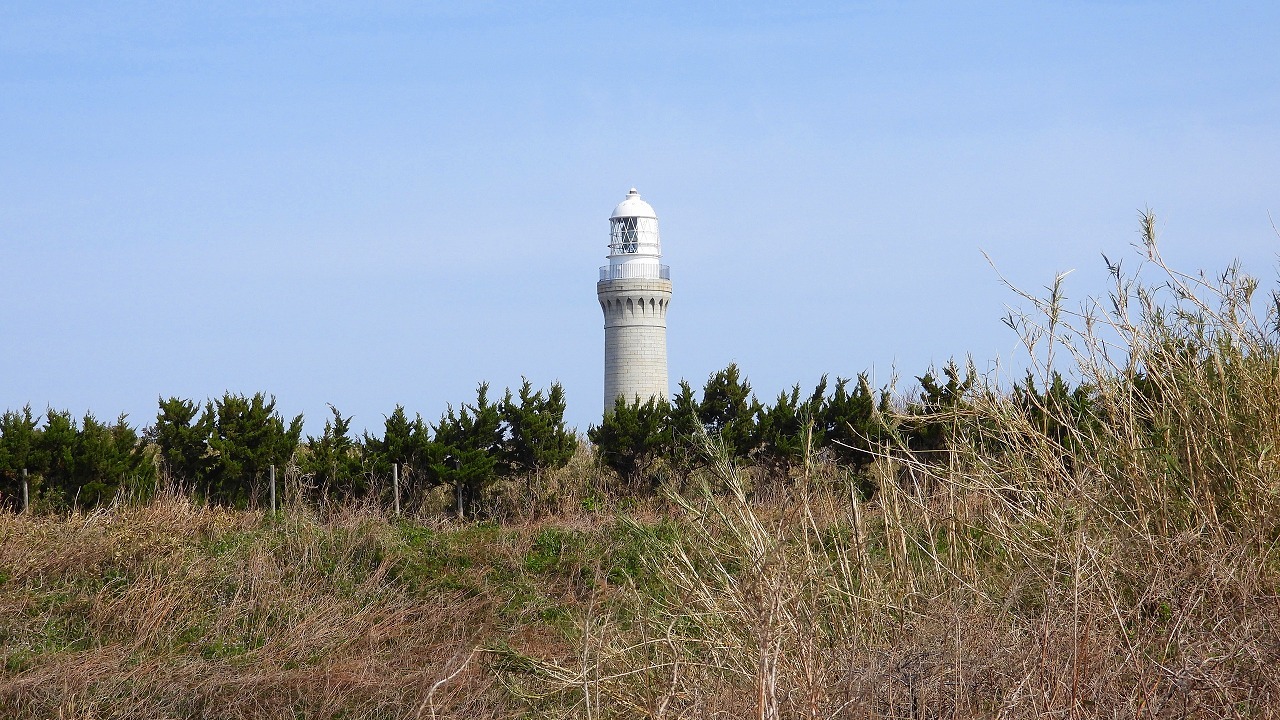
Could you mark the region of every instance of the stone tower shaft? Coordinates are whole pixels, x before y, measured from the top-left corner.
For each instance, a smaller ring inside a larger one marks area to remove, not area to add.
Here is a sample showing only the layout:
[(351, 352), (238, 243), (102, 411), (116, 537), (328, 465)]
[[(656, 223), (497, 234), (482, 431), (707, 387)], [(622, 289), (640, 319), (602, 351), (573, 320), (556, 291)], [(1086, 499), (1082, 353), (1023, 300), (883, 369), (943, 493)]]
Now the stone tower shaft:
[(597, 293), (605, 319), (605, 345), (604, 412), (611, 412), (619, 395), (631, 403), (638, 397), (642, 403), (652, 397), (667, 400), (669, 389), (667, 367), (666, 318), (671, 296), (671, 280), (657, 278), (602, 280), (597, 285)]

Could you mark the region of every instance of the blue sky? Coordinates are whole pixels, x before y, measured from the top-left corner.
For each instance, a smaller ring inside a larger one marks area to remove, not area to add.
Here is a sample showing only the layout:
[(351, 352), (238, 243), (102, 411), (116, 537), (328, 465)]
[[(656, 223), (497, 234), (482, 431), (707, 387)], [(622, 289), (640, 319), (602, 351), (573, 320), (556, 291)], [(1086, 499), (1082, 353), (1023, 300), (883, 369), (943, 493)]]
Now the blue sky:
[(601, 406), (603, 330), (593, 285), (606, 251), (608, 213), (633, 185), (657, 209), (675, 289), (668, 330), (672, 387), (737, 361), (765, 400), (790, 384), (869, 370), (881, 382), (970, 354), (982, 370), (1019, 364), (1018, 339), (999, 320), (1015, 299), (982, 257), (985, 250), (1011, 280), (1035, 289), (1069, 268), (1072, 300), (1106, 290), (1101, 254), (1133, 257), (1141, 208), (1157, 212), (1165, 254), (1182, 268), (1219, 270), (1234, 259), (1271, 284), (1280, 244), (1269, 217), (1280, 212), (1280, 6), (1263, 3), (1120, 2), (1024, 3), (204, 3), (18, 3), (0, 5), (0, 407), (63, 408), (150, 424), (160, 395), (199, 398), (265, 390), (318, 434), (330, 403), (373, 430), (397, 403), (434, 421), (448, 403), (470, 399), (476, 384), (564, 383), (571, 422), (584, 430)]

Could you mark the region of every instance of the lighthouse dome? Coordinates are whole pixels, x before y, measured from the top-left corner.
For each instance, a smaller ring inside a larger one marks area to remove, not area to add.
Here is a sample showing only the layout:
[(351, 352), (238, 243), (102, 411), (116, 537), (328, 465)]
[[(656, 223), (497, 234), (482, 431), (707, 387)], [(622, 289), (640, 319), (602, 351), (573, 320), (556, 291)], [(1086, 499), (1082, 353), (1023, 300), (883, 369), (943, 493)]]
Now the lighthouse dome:
[(615, 207), (610, 219), (629, 217), (650, 218), (656, 220), (656, 214), (651, 206), (641, 198), (636, 188), (631, 188), (626, 198)]

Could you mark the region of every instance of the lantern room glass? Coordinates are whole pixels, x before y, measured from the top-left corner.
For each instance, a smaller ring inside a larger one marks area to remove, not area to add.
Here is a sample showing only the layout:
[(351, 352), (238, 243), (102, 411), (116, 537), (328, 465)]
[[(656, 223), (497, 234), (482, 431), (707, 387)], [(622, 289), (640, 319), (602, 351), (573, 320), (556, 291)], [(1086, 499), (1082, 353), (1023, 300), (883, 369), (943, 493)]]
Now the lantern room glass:
[(621, 217), (612, 220), (612, 227), (610, 249), (616, 254), (626, 253), (630, 254), (637, 253), (639, 244), (638, 218), (632, 217)]

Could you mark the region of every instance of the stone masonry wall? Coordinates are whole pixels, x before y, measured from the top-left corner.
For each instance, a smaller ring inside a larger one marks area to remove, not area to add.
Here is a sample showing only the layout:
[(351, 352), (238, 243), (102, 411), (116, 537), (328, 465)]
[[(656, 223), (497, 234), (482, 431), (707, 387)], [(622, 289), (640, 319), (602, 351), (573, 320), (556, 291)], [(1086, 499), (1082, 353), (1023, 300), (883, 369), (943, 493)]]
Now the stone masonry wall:
[(669, 397), (666, 339), (666, 317), (671, 295), (671, 281), (655, 279), (624, 279), (598, 282), (597, 293), (605, 320), (605, 378), (604, 411), (610, 412), (619, 394), (631, 402), (637, 395), (643, 402), (653, 396), (666, 401)]

